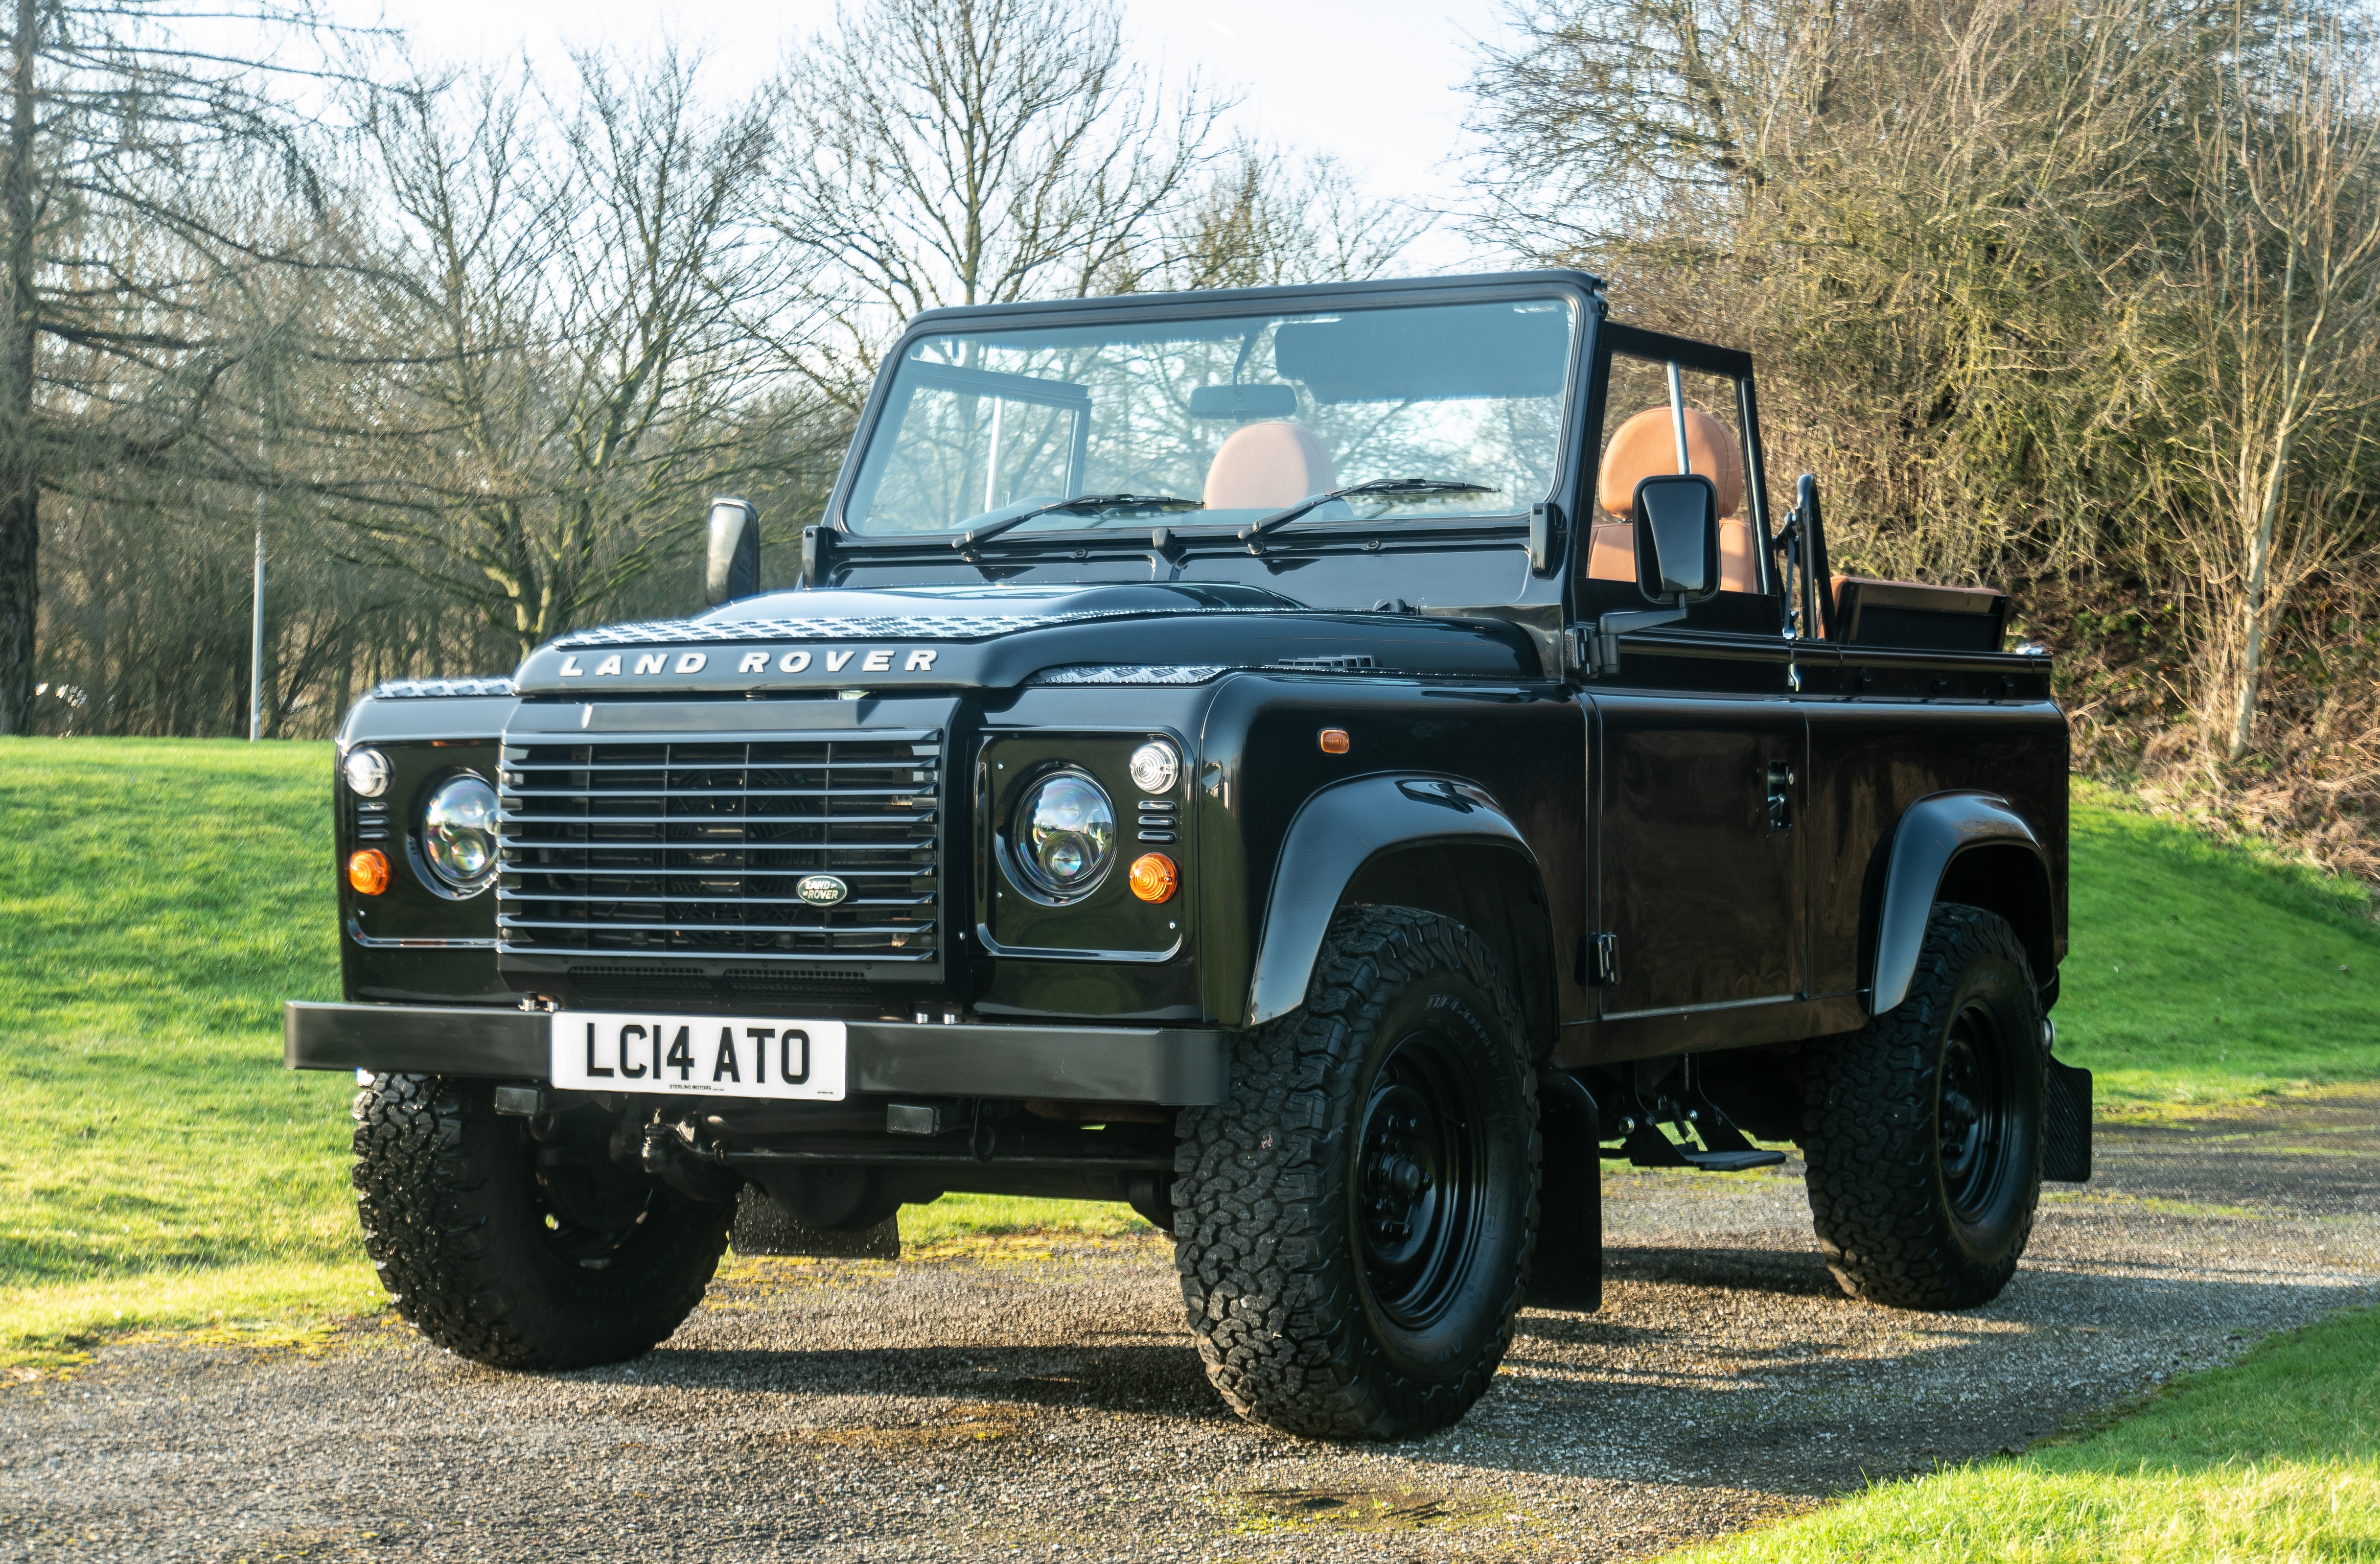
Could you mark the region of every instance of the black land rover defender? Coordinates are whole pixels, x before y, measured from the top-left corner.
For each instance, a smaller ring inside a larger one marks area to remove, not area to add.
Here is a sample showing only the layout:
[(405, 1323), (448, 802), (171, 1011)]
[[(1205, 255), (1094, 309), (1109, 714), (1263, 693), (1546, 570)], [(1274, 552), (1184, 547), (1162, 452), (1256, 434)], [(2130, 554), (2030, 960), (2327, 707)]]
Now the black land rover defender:
[(1612, 323), (1595, 278), (1551, 272), (944, 310), (916, 319), (890, 354), (793, 588), (761, 592), (751, 507), (713, 507), (708, 612), (562, 635), (505, 678), (384, 684), (346, 717), (335, 785), (346, 1003), (287, 1006), (287, 1063), (359, 1070), (354, 1175), (369, 1249), (403, 1313), (437, 1344), (492, 1365), (549, 1369), (628, 1358), (667, 1337), (703, 1294), (747, 1185), (808, 1229), (854, 1232), (949, 1191), (1125, 1200), (1173, 1237), (1190, 1323), (1214, 1385), (1244, 1416), (1308, 1436), (1403, 1436), (1453, 1422), (1488, 1387), (1524, 1304), (1589, 1310), (1598, 1301), (1601, 1159), (1730, 1172), (1803, 1153), (1818, 1242), (1853, 1296), (1909, 1309), (1976, 1305), (2010, 1280), (2045, 1179), (2088, 1177), (2089, 1078), (2049, 1057), (2066, 913), (2068, 736), (2039, 648), (2008, 652), (1998, 593), (1830, 576), (1815, 483), (1781, 517), (1765, 467), (1747, 356)]

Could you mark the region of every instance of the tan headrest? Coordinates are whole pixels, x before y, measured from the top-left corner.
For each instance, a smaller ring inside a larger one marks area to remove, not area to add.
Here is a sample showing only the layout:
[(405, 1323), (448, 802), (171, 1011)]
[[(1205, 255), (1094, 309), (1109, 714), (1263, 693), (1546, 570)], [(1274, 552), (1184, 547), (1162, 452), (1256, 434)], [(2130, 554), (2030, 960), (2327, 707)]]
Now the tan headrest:
[(1204, 503), (1210, 508), (1281, 508), (1337, 487), (1332, 461), (1313, 434), (1300, 424), (1284, 421), (1253, 422), (1238, 429), (1225, 440), (1213, 459), (1205, 483)]
[[(1677, 472), (1675, 436), (1668, 406), (1639, 411), (1621, 425), (1607, 446), (1598, 477), (1597, 504), (1602, 510), (1615, 517), (1632, 516), (1636, 484), (1645, 477)], [(1709, 415), (1689, 407), (1684, 411), (1691, 471), (1710, 478), (1716, 489), (1719, 517), (1734, 516), (1743, 504), (1744, 480), (1741, 449), (1731, 431)]]

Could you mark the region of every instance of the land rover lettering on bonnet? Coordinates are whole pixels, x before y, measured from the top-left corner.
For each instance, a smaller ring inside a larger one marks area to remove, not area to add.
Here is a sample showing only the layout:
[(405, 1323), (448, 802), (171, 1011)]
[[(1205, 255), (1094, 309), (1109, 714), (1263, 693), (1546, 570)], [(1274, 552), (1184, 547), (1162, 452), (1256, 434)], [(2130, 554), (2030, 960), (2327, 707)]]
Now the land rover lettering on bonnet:
[(1601, 1297), (1600, 1168), (1609, 1160), (1726, 1176), (1803, 1152), (1817, 1244), (1852, 1295), (1910, 1310), (1972, 1307), (2011, 1284), (2044, 1180), (2088, 1178), (2090, 1079), (2052, 1052), (2066, 927), (2068, 734), (2038, 649), (2005, 650), (2008, 598), (1993, 590), (1835, 574), (1815, 479), (1767, 472), (1749, 357), (1615, 321), (1596, 278), (1551, 272), (937, 310), (910, 322), (879, 374), (822, 516), (767, 519), (733, 495), (713, 504), (698, 613), (565, 633), (502, 676), (393, 681), (347, 713), (334, 776), (344, 1000), (286, 1007), (287, 1063), (358, 1071), (355, 1175), (368, 1248), (409, 1321), (478, 1362), (532, 1372), (620, 1361), (671, 1335), (730, 1243), (895, 1243), (900, 1208), (957, 1191), (1127, 1202), (1172, 1240), (1190, 1329), (1215, 1388), (1244, 1417), (1316, 1438), (1408, 1437), (1458, 1420), (1488, 1385), (1524, 1307), (1591, 1312)]

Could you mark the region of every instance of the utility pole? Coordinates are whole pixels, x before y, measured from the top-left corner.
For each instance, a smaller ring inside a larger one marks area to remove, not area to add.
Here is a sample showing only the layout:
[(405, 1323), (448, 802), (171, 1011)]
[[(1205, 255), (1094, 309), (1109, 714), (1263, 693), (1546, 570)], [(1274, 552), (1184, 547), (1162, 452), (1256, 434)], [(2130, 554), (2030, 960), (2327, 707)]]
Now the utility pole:
[[(250, 742), (261, 740), (262, 724), (261, 708), (262, 687), (261, 668), (264, 637), (266, 546), (264, 531), (266, 494), (261, 478), (255, 502), (254, 578), (251, 630)], [(259, 459), (261, 472), (267, 448), (263, 427), (264, 405), (260, 397)]]

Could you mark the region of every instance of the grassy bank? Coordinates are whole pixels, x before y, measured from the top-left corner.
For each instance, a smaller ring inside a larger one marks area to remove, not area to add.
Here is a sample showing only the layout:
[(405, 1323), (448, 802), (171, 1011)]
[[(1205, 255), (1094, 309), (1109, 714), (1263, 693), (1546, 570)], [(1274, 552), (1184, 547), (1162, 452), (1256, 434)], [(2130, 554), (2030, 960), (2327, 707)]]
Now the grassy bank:
[(2093, 1069), (2102, 1107), (2118, 1113), (2160, 1106), (2197, 1106), (2380, 1074), (2380, 927), (2359, 884), (2214, 843), (2185, 827), (2147, 816), (2103, 795), (2080, 795), (2072, 822), (2069, 957), (2061, 968), (2061, 1000), (2056, 1010), (2061, 1057)]
[(2380, 1314), (2366, 1311), (2271, 1339), (2234, 1364), (2183, 1381), (2140, 1411), (2094, 1436), (1879, 1487), (1792, 1522), (1675, 1556), (1672, 1564), (1814, 1564), (1829, 1560), (1895, 1561), (2000, 1560), (2015, 1564), (2143, 1564), (2203, 1560), (2338, 1560), (2380, 1558)]
[[(0, 1351), (64, 1351), (96, 1333), (242, 1319), (292, 1321), (376, 1306), (379, 1295), (358, 1248), (346, 1177), (348, 1081), (280, 1069), (278, 1005), (284, 998), (337, 996), (326, 744), (12, 739), (0, 742), (0, 1118), (11, 1131), (0, 1147)], [(2380, 1075), (2370, 1017), (2380, 1012), (2380, 935), (2344, 886), (2205, 845), (2183, 829), (2094, 803), (2076, 810), (2072, 957), (2065, 969), (2060, 1051), (2100, 1072), (2103, 1092), (2119, 1105), (2223, 1102), (2305, 1083)], [(1140, 1224), (1123, 1208), (956, 1196), (903, 1216), (917, 1241), (1017, 1230), (1130, 1231)]]

